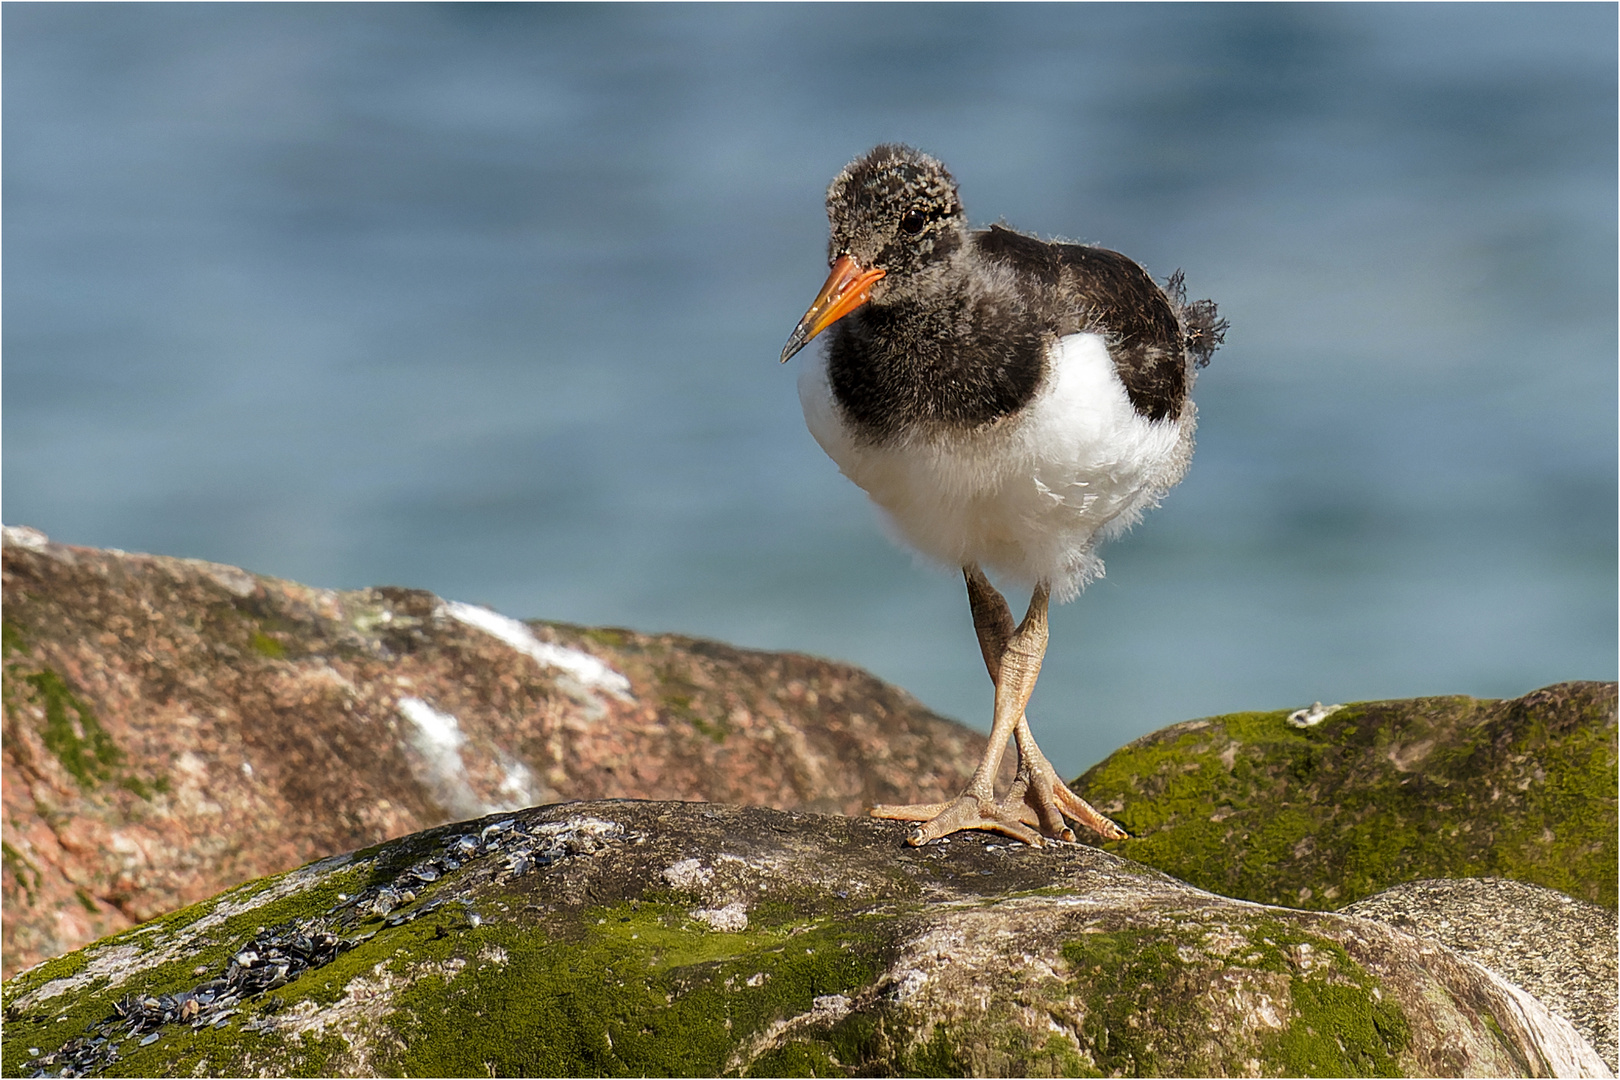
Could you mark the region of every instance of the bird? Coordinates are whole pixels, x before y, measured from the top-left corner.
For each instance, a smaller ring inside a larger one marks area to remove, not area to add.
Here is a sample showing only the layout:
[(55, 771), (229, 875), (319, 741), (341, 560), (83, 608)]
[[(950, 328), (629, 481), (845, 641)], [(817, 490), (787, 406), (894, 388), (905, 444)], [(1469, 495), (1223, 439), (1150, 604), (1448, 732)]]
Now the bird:
[[(1188, 302), (1180, 270), (1160, 285), (1139, 263), (1104, 247), (1039, 239), (1001, 224), (971, 229), (953, 176), (940, 160), (903, 144), (885, 142), (845, 166), (827, 188), (830, 274), (781, 351), (784, 364), (825, 331), (825, 346), (801, 364), (798, 387), (807, 428), (844, 474), (869, 495), (901, 539), (925, 556), (961, 569), (982, 657), (996, 691), (989, 744), (961, 795), (946, 803), (872, 806), (873, 817), (917, 823), (906, 839), (915, 847), (964, 830), (987, 830), (1034, 845), (1076, 839), (1068, 819), (1107, 840), (1127, 837), (1125, 830), (1068, 789), (1037, 745), (1025, 711), (1047, 650), (1049, 604), (1070, 600), (1104, 571), (1097, 545), (1125, 532), (1183, 478), (1192, 455), (1197, 413), (1190, 396), (1196, 370), (1206, 365), (1228, 330), (1212, 300)], [(1031, 588), (1030, 603), (1018, 624), (987, 571)], [(1016, 745), (1017, 767), (1010, 789), (998, 800), (994, 786), (1009, 739)]]

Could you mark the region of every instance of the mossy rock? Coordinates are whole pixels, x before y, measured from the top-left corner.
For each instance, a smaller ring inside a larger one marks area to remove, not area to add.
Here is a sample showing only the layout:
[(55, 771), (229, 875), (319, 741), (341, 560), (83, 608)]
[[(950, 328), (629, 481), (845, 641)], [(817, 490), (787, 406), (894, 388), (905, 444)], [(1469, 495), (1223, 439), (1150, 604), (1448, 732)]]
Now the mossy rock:
[(0, 978), (247, 881), (450, 821), (565, 799), (626, 797), (711, 800), (852, 815), (875, 803), (938, 802), (959, 792), (982, 754), (985, 738), (855, 667), (799, 654), (751, 650), (684, 636), (518, 621), (418, 590), (390, 587), (334, 592), (207, 562), (57, 544), (32, 529), (0, 526), (4, 619), (0, 623), (0, 785), (5, 841), (0, 860)]
[(1228, 901), (1092, 847), (1065, 845), (1038, 850), (977, 833), (918, 850), (903, 846), (904, 824), (692, 803), (598, 802), (550, 806), (428, 831), (251, 884), (26, 971), (4, 984), (3, 1074), (226, 1075), (1569, 1075), (1592, 1069), (1595, 1058), (1567, 1024), (1467, 960), (1376, 921)]
[(1437, 697), (1347, 705), (1306, 727), (1291, 723), (1287, 712), (1235, 714), (1177, 724), (1130, 743), (1078, 778), (1074, 789), (1125, 826), (1132, 838), (1105, 845), (1111, 850), (1227, 896), (1310, 909), (1335, 909), (1405, 881), (1430, 878), (1500, 877), (1548, 887), (1615, 911), (1617, 872), (1616, 685), (1578, 681), (1552, 686), (1514, 700)]

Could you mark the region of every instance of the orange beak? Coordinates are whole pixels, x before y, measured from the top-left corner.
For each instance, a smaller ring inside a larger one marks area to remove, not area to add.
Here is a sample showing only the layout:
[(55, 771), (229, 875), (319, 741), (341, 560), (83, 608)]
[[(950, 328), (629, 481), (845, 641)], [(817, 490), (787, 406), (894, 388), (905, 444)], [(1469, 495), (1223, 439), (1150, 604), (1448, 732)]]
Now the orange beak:
[(780, 358), (784, 363), (822, 331), (869, 300), (872, 286), (886, 274), (882, 269), (863, 269), (847, 254), (837, 258), (820, 292), (789, 338)]

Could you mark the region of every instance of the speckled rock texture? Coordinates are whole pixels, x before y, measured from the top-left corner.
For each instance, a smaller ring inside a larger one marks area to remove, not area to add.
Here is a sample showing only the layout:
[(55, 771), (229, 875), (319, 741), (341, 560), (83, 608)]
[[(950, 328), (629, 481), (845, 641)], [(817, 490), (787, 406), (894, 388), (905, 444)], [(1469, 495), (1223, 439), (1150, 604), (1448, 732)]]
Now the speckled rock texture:
[(1617, 716), (1615, 683), (1573, 682), (1547, 687), (1513, 700), (1437, 697), (1347, 705), (1304, 727), (1290, 722), (1288, 712), (1234, 714), (1172, 725), (1123, 747), (1075, 781), (1075, 790), (1133, 834), (1106, 848), (1223, 895), (1311, 909), (1334, 909), (1409, 880), (1497, 876), (1546, 887), (1615, 911), (1617, 883)]
[(335, 593), (205, 562), (57, 545), (33, 530), (11, 528), (4, 536), (3, 969), (6, 974), (251, 879), (454, 819), (567, 798), (631, 797), (714, 800), (856, 814), (872, 803), (944, 799), (960, 791), (982, 750), (983, 736), (927, 711), (910, 696), (851, 667), (800, 655), (753, 652), (702, 640), (511, 620), (422, 592), (390, 588)]
[(1620, 967), (1617, 963), (1617, 921), (1614, 913), (1548, 889), (1496, 878), (1460, 880), (1426, 880), (1407, 883), (1342, 908), (1341, 914), (1378, 919), (1420, 937), (1439, 942), (1477, 962), (1530, 993), (1550, 1009), (1570, 1021), (1604, 1059), (1611, 1071), (1618, 1071), (1616, 1029)]
[(540, 808), (443, 827), (259, 881), (16, 976), (1, 991), (4, 1075), (897, 1075), (1608, 1075), (1603, 1064), (1570, 1025), (1458, 953), (1374, 920), (1229, 901), (1094, 848), (1070, 844), (1038, 850), (974, 833), (921, 849), (904, 848), (905, 824), (692, 803), (587, 802)]

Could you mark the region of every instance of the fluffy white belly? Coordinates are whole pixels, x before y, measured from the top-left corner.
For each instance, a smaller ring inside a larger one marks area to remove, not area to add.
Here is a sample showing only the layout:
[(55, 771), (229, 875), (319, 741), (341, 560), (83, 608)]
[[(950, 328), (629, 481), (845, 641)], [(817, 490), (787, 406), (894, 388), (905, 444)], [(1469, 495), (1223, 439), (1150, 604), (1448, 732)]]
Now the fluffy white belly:
[(1103, 573), (1095, 543), (1125, 531), (1183, 476), (1191, 455), (1195, 412), (1189, 400), (1177, 420), (1148, 421), (1133, 410), (1100, 336), (1087, 333), (1061, 338), (1050, 357), (1050, 374), (1036, 398), (1022, 412), (972, 432), (915, 431), (881, 447), (855, 440), (831, 393), (824, 356), (807, 357), (799, 379), (801, 402), (810, 432), (844, 474), (869, 494), (902, 540), (932, 558), (956, 567), (974, 563), (1025, 582), (1048, 581), (1057, 600), (1071, 599), (1087, 581)]

